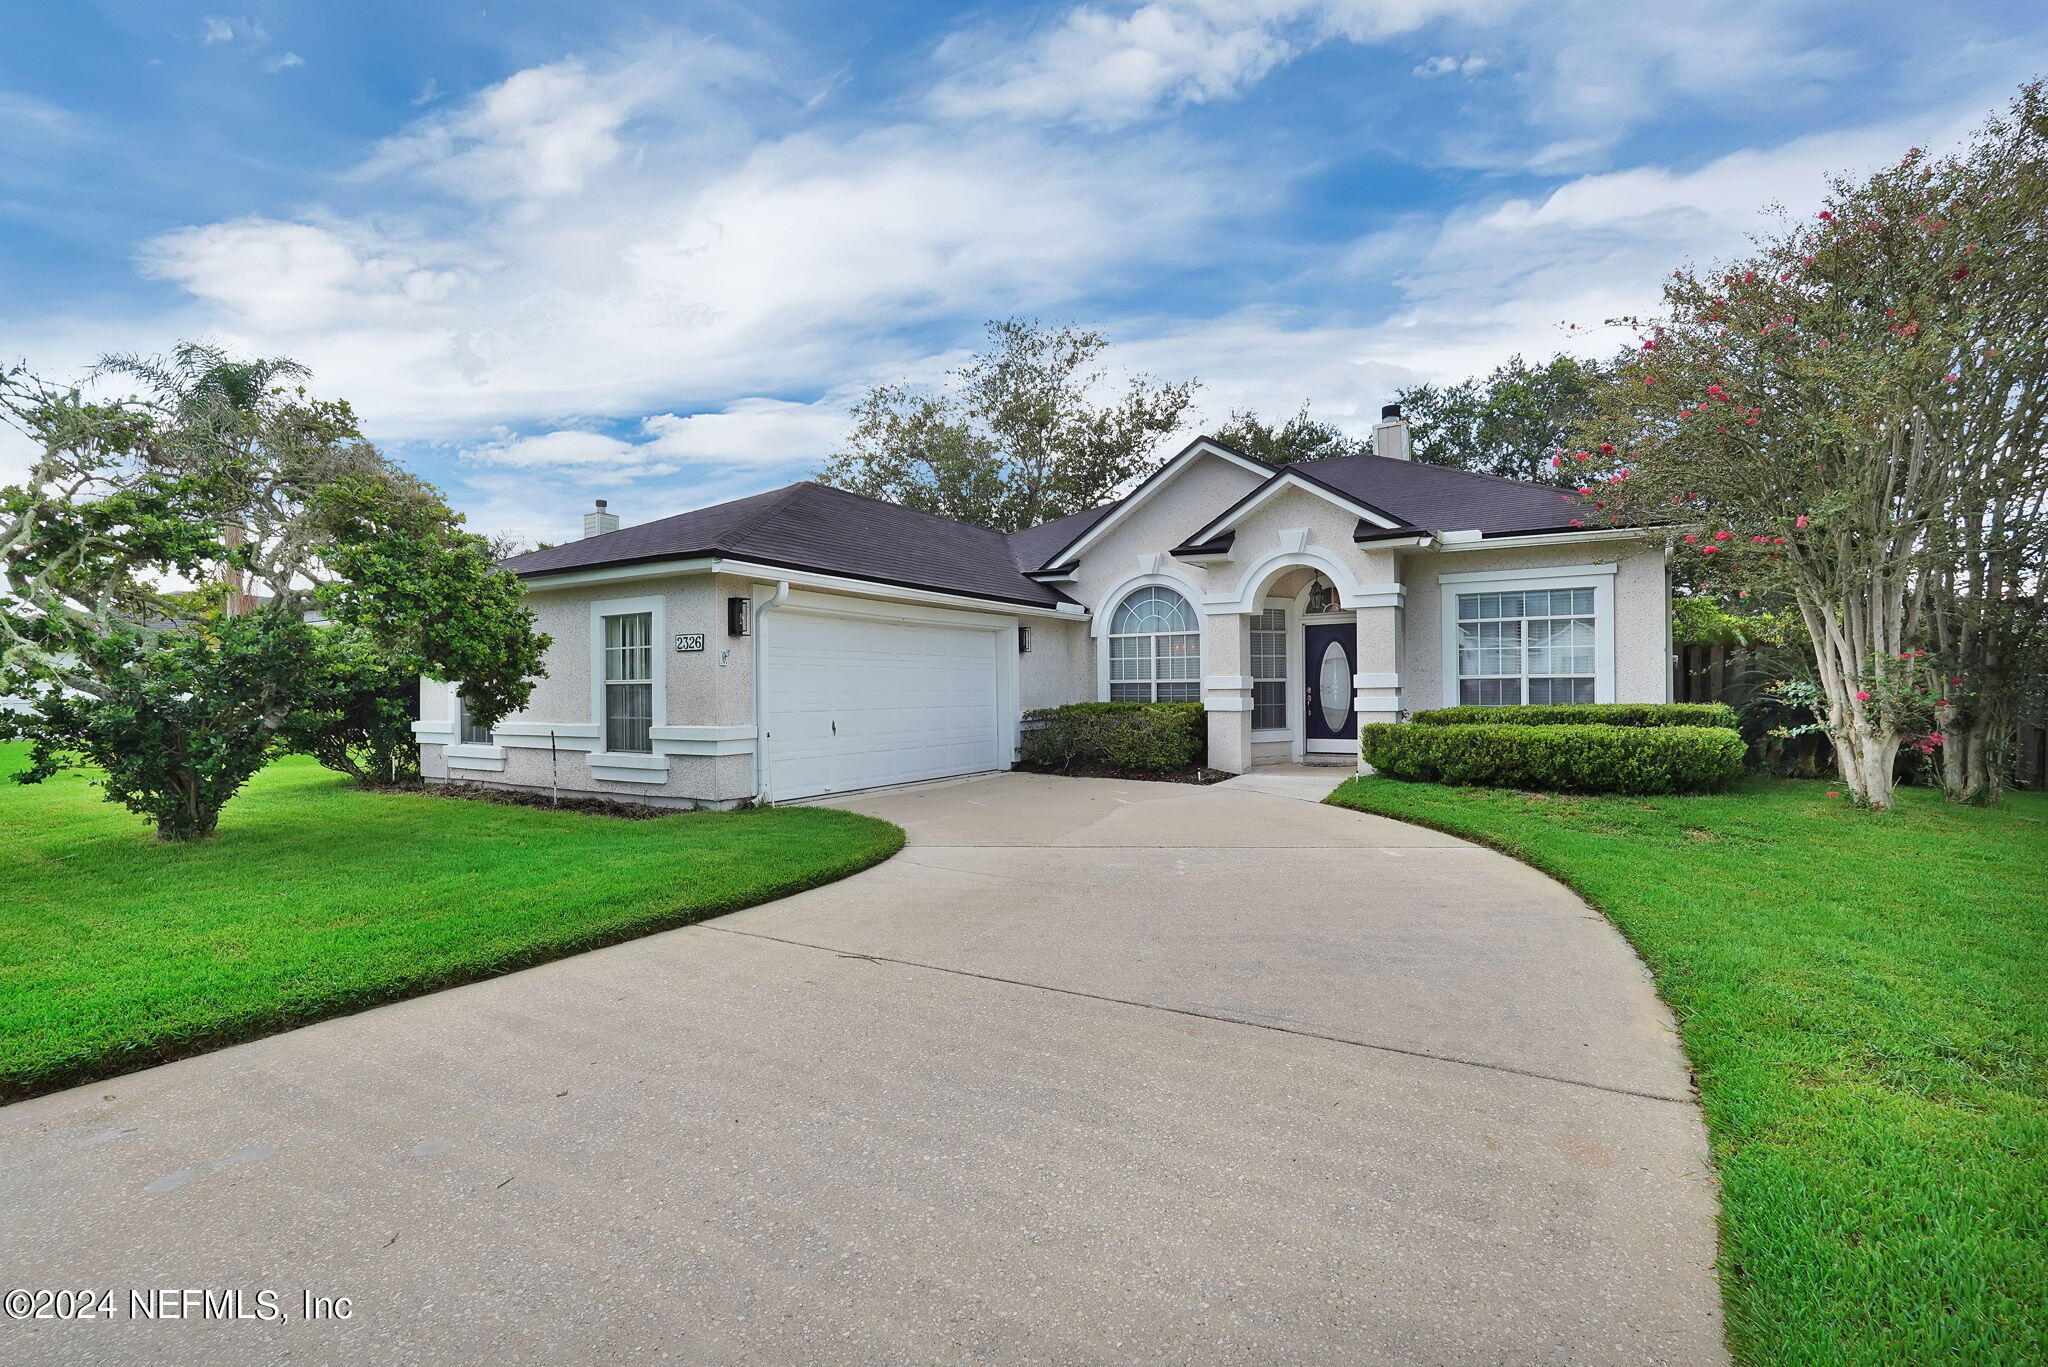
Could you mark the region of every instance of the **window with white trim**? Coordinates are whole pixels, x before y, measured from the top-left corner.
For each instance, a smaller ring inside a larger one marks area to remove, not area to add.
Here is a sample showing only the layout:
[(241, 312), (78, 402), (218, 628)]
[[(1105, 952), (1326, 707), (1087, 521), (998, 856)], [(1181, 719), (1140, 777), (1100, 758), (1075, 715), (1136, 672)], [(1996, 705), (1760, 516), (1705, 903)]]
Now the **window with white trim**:
[(640, 612), (603, 617), (604, 729), (606, 751), (614, 753), (651, 753), (653, 653), (652, 613)]
[(1108, 636), (1110, 695), (1112, 701), (1199, 701), (1201, 696), (1201, 661), (1199, 628), (1195, 612), (1184, 596), (1161, 586), (1140, 587), (1122, 601), (1112, 618)]
[(1287, 665), (1289, 653), (1285, 610), (1272, 607), (1252, 616), (1250, 623), (1250, 653), (1253, 684), (1253, 729), (1258, 730), (1281, 730), (1287, 728)]
[(468, 705), (457, 690), (455, 696), (458, 742), (467, 745), (488, 745), (493, 744), (491, 730), (479, 725), (472, 718)]
[(1497, 705), (1592, 703), (1596, 697), (1595, 590), (1589, 587), (1459, 594), (1458, 598), (1457, 661), (1460, 704)]

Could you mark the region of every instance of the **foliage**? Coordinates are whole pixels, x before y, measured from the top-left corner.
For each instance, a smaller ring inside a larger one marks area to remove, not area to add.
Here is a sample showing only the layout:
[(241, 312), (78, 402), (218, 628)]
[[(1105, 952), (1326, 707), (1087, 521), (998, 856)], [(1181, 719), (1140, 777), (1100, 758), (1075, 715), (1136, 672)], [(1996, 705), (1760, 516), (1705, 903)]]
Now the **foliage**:
[(1636, 727), (1682, 726), (1734, 727), (1738, 724), (1734, 710), (1723, 704), (1670, 703), (1666, 704), (1608, 703), (1604, 704), (1546, 704), (1499, 706), (1467, 705), (1414, 712), (1411, 719), (1415, 724), (1445, 726), (1484, 724), (1533, 725), (1606, 725)]
[[(40, 448), (24, 482), (0, 492), (0, 691), (25, 696), (33, 709), (0, 718), (0, 733), (34, 741), (34, 759), (16, 778), (38, 783), (68, 764), (90, 764), (103, 773), (107, 795), (152, 820), (163, 839), (200, 839), (214, 832), (221, 807), (264, 762), (301, 703), (318, 637), (305, 620), (317, 610), (384, 651), (394, 669), (462, 679), (473, 712), (490, 721), (526, 699), (543, 649), (513, 577), (496, 569), (437, 493), (387, 462), (361, 435), (347, 404), (308, 397), (295, 362), (237, 360), (214, 348), (188, 343), (168, 361), (110, 358), (97, 378), (141, 380), (145, 396), (104, 403), (12, 370), (0, 378), (0, 413)], [(166, 585), (182, 579), (205, 587), (173, 592)]]
[(1206, 714), (1200, 702), (1089, 702), (1025, 712), (1020, 743), (1021, 758), (1028, 767), (1063, 771), (1079, 765), (1097, 765), (1142, 772), (1175, 772), (1200, 766), (1206, 755)]
[(1568, 481), (1550, 458), (1563, 449), (1574, 427), (1598, 412), (1592, 397), (1604, 377), (1601, 365), (1561, 353), (1539, 367), (1532, 367), (1517, 354), (1485, 376), (1446, 386), (1425, 384), (1399, 392), (1399, 399), (1412, 428), (1413, 456), (1417, 461), (1521, 480), (1560, 484)]
[[(257, 773), (209, 843), (154, 844), (97, 797), (84, 774), (63, 774), (34, 792), (0, 783), (0, 985), (0, 1102), (117, 1074), (376, 1005), (485, 978), (788, 895), (868, 868), (901, 848), (899, 829), (856, 813), (818, 808), (679, 814), (635, 821), (353, 787), (295, 756)], [(0, 745), (0, 774), (20, 759), (21, 747)]]
[(393, 655), (360, 628), (334, 627), (317, 632), (296, 704), (278, 735), (283, 749), (311, 757), (323, 767), (349, 776), (368, 787), (407, 787), (420, 782), (419, 742), (412, 728), (419, 688), (419, 674), (393, 662)]
[[(2048, 553), (2048, 316), (2048, 101), (2035, 85), (1958, 156), (1930, 160), (1918, 150), (1861, 183), (1836, 178), (1817, 220), (1781, 225), (1750, 258), (1706, 272), (1678, 271), (1667, 284), (1662, 315), (1639, 323), (1639, 348), (1620, 362), (1571, 460), (1588, 521), (1664, 519), (1689, 522), (1685, 573), (1729, 596), (1793, 601), (1811, 641), (1843, 780), (1862, 803), (1881, 808), (1891, 801), (1893, 760), (1901, 745), (1975, 723), (2009, 731), (2015, 697), (2045, 637), (2039, 588)], [(1996, 789), (1979, 767), (1958, 786)]]
[(1465, 785), (1585, 792), (1661, 793), (1717, 789), (1741, 776), (1747, 748), (1737, 731), (1723, 727), (1582, 725), (1423, 725), (1379, 723), (1359, 727), (1360, 757), (1378, 772), (1397, 779)]
[(1673, 639), (1675, 644), (1730, 645), (1754, 648), (1804, 646), (1804, 628), (1795, 609), (1789, 605), (1772, 610), (1759, 607), (1735, 610), (1712, 594), (1694, 593), (1672, 597)]
[(1305, 461), (1373, 454), (1370, 439), (1349, 437), (1333, 424), (1312, 417), (1305, 401), (1300, 410), (1278, 427), (1264, 421), (1251, 410), (1233, 410), (1228, 423), (1211, 435), (1215, 440), (1235, 450), (1275, 466)]
[(1718, 797), (1564, 797), (1359, 779), (1344, 784), (1331, 802), (1430, 826), (1503, 850), (1566, 882), (1618, 925), (1650, 968), (1675, 1016), (1697, 1078), (1722, 1195), (1720, 1273), (1731, 1343), (1739, 1360), (1757, 1367), (1872, 1367), (1940, 1363), (2011, 1367), (2048, 1360), (2048, 1322), (2038, 1314), (2040, 1286), (2048, 1285), (2048, 1245), (2036, 1236), (2048, 1195), (2047, 1024), (2038, 983), (2048, 925), (2040, 915), (2040, 869), (2048, 864), (2048, 796), (2016, 794), (2005, 811), (1953, 806), (1907, 790), (1891, 814), (1855, 815), (1820, 783), (1751, 780)]
[(1108, 502), (1120, 488), (1152, 472), (1162, 461), (1154, 448), (1181, 427), (1196, 384), (1131, 376), (1107, 402), (1096, 399), (1107, 378), (1093, 363), (1109, 342), (1098, 332), (1015, 318), (988, 324), (988, 345), (952, 374), (952, 392), (931, 394), (896, 383), (873, 388), (853, 407), (854, 429), (816, 477), (835, 487), (1006, 532), (1037, 525)]

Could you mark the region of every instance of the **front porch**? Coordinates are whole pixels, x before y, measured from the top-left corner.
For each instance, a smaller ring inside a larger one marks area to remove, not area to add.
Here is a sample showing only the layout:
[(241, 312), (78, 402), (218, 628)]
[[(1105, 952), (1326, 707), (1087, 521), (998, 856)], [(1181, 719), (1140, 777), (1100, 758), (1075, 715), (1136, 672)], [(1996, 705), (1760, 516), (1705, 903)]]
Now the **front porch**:
[(1238, 773), (1273, 764), (1356, 762), (1359, 724), (1398, 721), (1401, 714), (1402, 586), (1393, 580), (1394, 556), (1378, 556), (1386, 575), (1380, 583), (1360, 584), (1304, 547), (1280, 562), (1261, 567), (1256, 582), (1246, 593), (1204, 595), (1206, 664), (1203, 687), (1211, 767)]

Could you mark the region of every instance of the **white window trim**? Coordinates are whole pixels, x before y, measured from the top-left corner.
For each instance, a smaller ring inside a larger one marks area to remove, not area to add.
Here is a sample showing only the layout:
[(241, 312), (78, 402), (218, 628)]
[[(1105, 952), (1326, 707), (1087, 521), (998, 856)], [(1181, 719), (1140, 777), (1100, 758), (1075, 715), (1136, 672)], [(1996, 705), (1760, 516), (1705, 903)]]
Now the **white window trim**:
[(484, 772), (503, 772), (506, 766), (505, 748), (499, 742), (494, 729), (490, 743), (468, 743), (461, 740), (463, 711), (459, 682), (452, 681), (447, 684), (448, 743), (443, 747), (443, 759), (448, 768)]
[(1458, 598), (1462, 594), (1508, 591), (1590, 588), (1594, 591), (1595, 703), (1609, 703), (1615, 701), (1614, 640), (1615, 564), (1608, 563), (1558, 567), (1534, 567), (1439, 574), (1442, 615), (1443, 707), (1461, 706), (1457, 648)]
[[(1136, 576), (1118, 585), (1105, 599), (1096, 619), (1098, 701), (1111, 701), (1110, 630), (1117, 612), (1128, 598), (1148, 587), (1163, 587), (1179, 595), (1186, 603), (1195, 620), (1199, 657), (1196, 675), (1192, 682), (1196, 685), (1197, 696), (1193, 701), (1208, 703), (1208, 679), (1202, 672), (1211, 661), (1208, 619), (1200, 605), (1199, 591), (1178, 576), (1157, 573)], [(1156, 700), (1156, 676), (1152, 681)]]
[(657, 744), (652, 754), (636, 752), (611, 753), (600, 748), (605, 744), (605, 675), (603, 618), (644, 612), (651, 614), (651, 688), (653, 726), (665, 726), (667, 719), (666, 642), (665, 597), (651, 595), (631, 598), (596, 600), (590, 604), (588, 625), (590, 672), (591, 724), (595, 727), (594, 748), (586, 759), (594, 777), (615, 781), (663, 783), (667, 781), (667, 759)]
[[(1125, 578), (1109, 588), (1097, 602), (1091, 623), (1091, 637), (1095, 646), (1098, 701), (1111, 701), (1108, 633), (1115, 611), (1130, 594), (1148, 586), (1168, 587), (1185, 598), (1195, 612), (1200, 643), (1202, 669), (1206, 670), (1213, 660), (1209, 613), (1203, 609), (1200, 589), (1184, 576), (1169, 571), (1161, 566)], [(1208, 703), (1206, 674), (1202, 702)], [(1157, 562), (1164, 557), (1148, 556), (1143, 560)]]

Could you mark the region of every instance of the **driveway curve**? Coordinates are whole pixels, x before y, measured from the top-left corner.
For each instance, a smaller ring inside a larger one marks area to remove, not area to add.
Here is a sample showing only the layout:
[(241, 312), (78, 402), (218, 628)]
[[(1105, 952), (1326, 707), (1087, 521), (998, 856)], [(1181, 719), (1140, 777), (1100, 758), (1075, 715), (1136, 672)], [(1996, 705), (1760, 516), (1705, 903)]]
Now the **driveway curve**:
[[(289, 1321), (112, 1318), (90, 1323), (0, 1320), (0, 1357), (36, 1362), (376, 1362), (1637, 1364), (1724, 1362), (1713, 1264), (1714, 1191), (1703, 1130), (1670, 1024), (1641, 966), (1613, 928), (1562, 887), (1510, 859), (1434, 832), (1314, 803), (1335, 774), (1259, 774), (1211, 788), (1005, 774), (843, 800), (910, 832), (903, 855), (842, 883), (706, 923), (0, 1110), (0, 1263), (9, 1286), (277, 1291)], [(348, 1318), (300, 1319), (301, 1292), (349, 1299)]]

